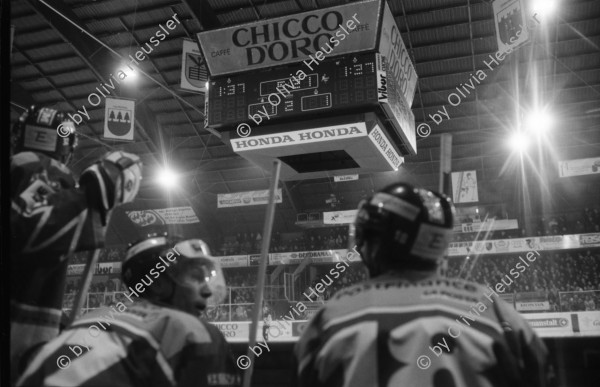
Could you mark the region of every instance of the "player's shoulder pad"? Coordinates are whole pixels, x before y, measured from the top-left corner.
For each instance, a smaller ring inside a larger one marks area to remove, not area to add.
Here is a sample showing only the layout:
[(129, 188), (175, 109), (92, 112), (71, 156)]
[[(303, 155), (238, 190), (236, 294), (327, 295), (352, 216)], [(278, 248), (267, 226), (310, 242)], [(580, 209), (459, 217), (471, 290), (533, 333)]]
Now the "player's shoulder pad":
[(30, 165), (37, 164), (41, 162), (41, 156), (33, 152), (28, 151), (26, 152), (21, 152), (14, 155), (10, 157), (10, 163), (11, 169), (15, 168), (19, 168), (29, 164)]
[(161, 345), (167, 358), (178, 352), (184, 347), (190, 345), (215, 345), (221, 335), (217, 327), (213, 327), (209, 324), (190, 314), (180, 311), (172, 309), (166, 309), (165, 323)]

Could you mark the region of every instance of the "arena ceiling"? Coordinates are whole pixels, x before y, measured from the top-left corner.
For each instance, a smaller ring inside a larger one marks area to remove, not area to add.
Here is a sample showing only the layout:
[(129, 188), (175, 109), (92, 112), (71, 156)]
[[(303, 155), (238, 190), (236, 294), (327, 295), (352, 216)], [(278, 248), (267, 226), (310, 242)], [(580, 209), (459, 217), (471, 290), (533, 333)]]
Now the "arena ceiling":
[[(16, 120), (23, 107), (35, 103), (75, 112), (85, 106), (90, 118), (79, 124), (80, 144), (72, 168), (77, 172), (108, 150), (120, 149), (141, 155), (145, 166), (145, 177), (139, 197), (138, 208), (148, 207), (168, 199), (177, 204), (191, 203), (205, 225), (212, 231), (230, 232), (261, 229), (265, 206), (216, 210), (216, 194), (268, 188), (269, 174), (237, 155), (213, 133), (203, 129), (204, 95), (180, 90), (182, 38), (194, 39), (196, 32), (349, 3), (343, 0), (97, 0), (12, 0), (11, 5), (11, 23), (15, 29), (11, 61), (11, 120)], [(453, 134), (452, 170), (476, 170), (484, 202), (506, 201), (512, 194), (516, 172), (506, 167), (511, 156), (503, 143), (521, 115), (533, 106), (536, 100), (548, 106), (558, 120), (551, 137), (551, 156), (558, 160), (598, 156), (600, 147), (600, 2), (593, 0), (562, 0), (556, 14), (538, 24), (531, 22), (532, 41), (511, 54), (498, 66), (457, 106), (448, 110), (449, 118), (435, 125), (429, 115), (449, 106), (447, 96), (479, 69), (487, 69), (485, 61), (498, 50), (491, 2), (478, 0), (388, 0), (419, 77), (412, 109), (418, 123), (430, 123), (433, 132), (427, 137), (417, 137), (418, 155), (405, 157), (405, 163), (399, 172), (362, 175), (358, 181), (334, 183), (332, 178), (279, 183), (285, 197), (278, 207), (276, 221), (283, 229), (291, 227), (298, 212), (324, 208), (325, 201), (332, 192), (353, 205), (373, 189), (400, 178), (437, 189), (439, 174), (440, 134)], [(174, 13), (182, 23), (139, 65), (151, 78), (140, 76), (135, 87), (118, 85), (111, 95), (136, 99), (136, 141), (131, 143), (112, 142), (102, 139), (104, 106), (91, 107), (87, 97), (123, 63), (114, 52), (126, 57), (138, 50)], [(153, 182), (153, 172), (165, 162), (184, 174), (180, 189), (167, 195)]]

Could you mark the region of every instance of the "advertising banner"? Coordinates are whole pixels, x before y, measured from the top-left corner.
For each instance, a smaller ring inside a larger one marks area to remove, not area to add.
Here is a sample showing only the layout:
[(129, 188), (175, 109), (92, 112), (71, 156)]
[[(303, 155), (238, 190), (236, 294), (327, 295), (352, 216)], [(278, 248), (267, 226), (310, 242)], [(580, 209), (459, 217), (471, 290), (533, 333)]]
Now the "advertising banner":
[(200, 222), (193, 209), (194, 208), (187, 206), (189, 207), (174, 207), (170, 208), (146, 210), (132, 211), (126, 211), (126, 214), (132, 222), (139, 226), (144, 227), (153, 225), (176, 224), (187, 224), (198, 223)]
[(402, 39), (400, 31), (396, 24), (394, 17), (387, 3), (385, 3), (384, 7), (382, 23), (381, 37), (378, 52), (386, 57), (387, 63), (387, 77), (388, 82), (394, 82), (399, 92), (403, 96), (408, 108), (412, 105), (415, 93), (417, 81), (417, 75), (407, 49)]
[(352, 181), (357, 180), (358, 180), (359, 176), (358, 174), (354, 174), (352, 175), (346, 175), (334, 176), (334, 182)]
[[(248, 256), (248, 262), (249, 266), (256, 266), (260, 265), (261, 255), (259, 254), (253, 254)], [(271, 254), (268, 255), (269, 259), (267, 260), (271, 260), (270, 259)]]
[(393, 169), (397, 170), (404, 161), (404, 158), (399, 155), (383, 131), (376, 124), (369, 134), (369, 138), (379, 151), (384, 158)]
[[(117, 274), (121, 273), (121, 262), (101, 262), (103, 263), (98, 263), (94, 269), (93, 274), (98, 275)], [(75, 264), (67, 266), (67, 276), (78, 276), (82, 275), (84, 270), (85, 264)]]
[(388, 69), (387, 58), (377, 53), (376, 57), (377, 79), (377, 87), (378, 101), (383, 109), (387, 117), (393, 125), (396, 132), (402, 139), (405, 145), (406, 152), (413, 155), (417, 153), (415, 122), (415, 117), (407, 102), (399, 89), (399, 86), (391, 79)]
[(578, 318), (579, 326), (579, 331), (584, 335), (600, 335), (600, 311), (586, 311), (582, 312), (577, 312)]
[(591, 233), (587, 234), (579, 235), (579, 243), (581, 247), (593, 247), (600, 246), (600, 233)]
[[(237, 322), (210, 322), (214, 325), (219, 328), (219, 329), (228, 342), (248, 342), (249, 338), (250, 322), (246, 321), (241, 321)], [(268, 333), (268, 341), (294, 341), (292, 333), (292, 324), (288, 321), (278, 321), (274, 320), (269, 326)], [(256, 336), (259, 341), (263, 342), (263, 327), (264, 323), (259, 321)], [(264, 346), (262, 350), (266, 350)]]
[(594, 247), (600, 246), (600, 233), (590, 233), (588, 234), (560, 235), (556, 236), (493, 240), (472, 242), (454, 242), (450, 243), (448, 251), (448, 256), (462, 256), (476, 253), (481, 254), (514, 253), (543, 250), (564, 250), (577, 248)]
[(234, 255), (236, 256), (231, 256), (215, 257), (219, 262), (221, 266), (222, 267), (242, 267), (249, 266), (248, 263), (248, 256), (246, 255)]
[(323, 224), (350, 224), (354, 223), (358, 210), (346, 210), (348, 211), (343, 211), (323, 212)]
[(505, 230), (518, 229), (518, 221), (515, 219), (505, 219), (495, 220), (491, 219), (484, 222), (479, 222), (465, 223), (455, 226), (454, 225), (454, 230), (459, 232), (468, 233), (472, 232), (489, 231)]
[(540, 301), (532, 302), (516, 301), (515, 306), (516, 310), (520, 312), (527, 312), (532, 311), (539, 312), (550, 311), (550, 305), (549, 301)]
[(470, 171), (452, 172), (451, 176), (452, 180), (453, 198), (454, 203), (462, 203), (477, 202), (479, 201), (478, 194), (477, 178), (475, 169)]
[(559, 161), (559, 177), (565, 177), (578, 176), (585, 175), (596, 174), (600, 173), (600, 156), (595, 158), (575, 159), (573, 160)]
[(278, 253), (273, 253), (269, 254), (269, 265), (284, 264), (299, 264), (307, 258), (311, 259), (313, 263), (322, 263), (339, 262), (347, 257), (348, 253), (348, 249), (338, 249), (334, 250), (306, 251), (300, 252)]
[(240, 138), (233, 138), (230, 140), (232, 148), (236, 152), (240, 152), (271, 148), (294, 145), (299, 145), (311, 143), (315, 143), (360, 137), (368, 135), (365, 123), (353, 123), (355, 124), (342, 125), (303, 130), (262, 135)]
[(135, 105), (135, 100), (117, 99), (107, 97), (105, 103), (105, 113), (103, 137), (105, 139), (130, 141), (134, 140)]
[(536, 332), (541, 337), (552, 337), (573, 336), (573, 327), (572, 318), (577, 318), (577, 314), (561, 313), (532, 313), (530, 314), (522, 314), (522, 316)]
[(211, 75), (215, 76), (253, 70), (309, 60), (318, 51), (339, 55), (375, 49), (377, 37), (379, 10), (382, 4), (380, 0), (368, 0), (324, 9), (318, 9), (296, 14), (215, 30), (197, 33), (197, 36)]
[[(600, 311), (585, 311), (587, 312), (557, 313), (526, 313), (521, 315), (540, 337), (595, 336), (600, 336)], [(292, 321), (282, 320), (271, 322), (269, 332), (269, 341), (297, 341), (308, 325), (308, 321), (304, 320), (296, 320)], [(212, 322), (210, 323), (218, 327), (229, 342), (248, 342), (250, 322)], [(257, 332), (257, 337), (262, 339), (262, 329), (263, 323), (259, 321), (259, 326)]]
[(67, 268), (67, 276), (77, 276), (82, 275), (85, 267), (85, 264), (72, 264), (74, 265), (69, 265)]
[[(268, 190), (259, 190), (257, 191), (249, 191), (233, 193), (221, 194), (217, 194), (217, 207), (221, 208), (257, 205), (264, 205), (268, 204)], [(276, 191), (275, 203), (282, 203), (282, 191), (279, 187)]]

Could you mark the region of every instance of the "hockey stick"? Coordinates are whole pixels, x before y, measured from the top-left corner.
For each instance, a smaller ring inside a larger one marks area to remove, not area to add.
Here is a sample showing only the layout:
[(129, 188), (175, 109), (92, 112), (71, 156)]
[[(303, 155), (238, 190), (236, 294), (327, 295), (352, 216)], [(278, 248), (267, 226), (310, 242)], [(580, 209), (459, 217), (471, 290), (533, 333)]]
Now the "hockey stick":
[[(452, 199), (451, 174), (451, 162), (452, 140), (452, 135), (444, 132), (441, 136), (440, 153), (440, 164), (439, 187), (439, 192), (445, 194)], [(444, 277), (448, 277), (448, 263), (447, 250), (442, 258), (438, 268), (438, 274)]]
[(83, 306), (83, 303), (88, 292), (89, 286), (90, 286), (93, 274), (93, 269), (96, 265), (99, 258), (100, 249), (98, 248), (93, 251), (91, 251), (82, 276), (83, 280), (80, 288), (77, 294), (69, 320), (68, 325), (72, 324), (78, 315), (80, 311)]
[(247, 356), (249, 365), (244, 374), (243, 387), (250, 387), (254, 365), (254, 353), (251, 349), (256, 345), (256, 333), (258, 326), (258, 321), (262, 313), (262, 307), (264, 291), (264, 284), (266, 273), (267, 262), (275, 210), (275, 202), (276, 190), (280, 172), (281, 163), (278, 159), (273, 162), (272, 176), (269, 191), (269, 198), (263, 232), (263, 236), (261, 250), (261, 259), (258, 274), (258, 278), (256, 286), (256, 294), (249, 336), (249, 346), (247, 352)]

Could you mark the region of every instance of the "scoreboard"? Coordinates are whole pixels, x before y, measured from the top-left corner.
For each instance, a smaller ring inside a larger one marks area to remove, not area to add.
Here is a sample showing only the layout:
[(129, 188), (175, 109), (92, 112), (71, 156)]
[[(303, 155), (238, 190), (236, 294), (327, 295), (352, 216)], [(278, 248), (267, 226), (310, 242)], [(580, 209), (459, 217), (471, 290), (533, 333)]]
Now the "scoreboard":
[(223, 131), (232, 129), (242, 122), (247, 122), (253, 126), (250, 116), (257, 115), (262, 116), (262, 124), (288, 121), (298, 117), (316, 117), (320, 115), (330, 116), (334, 113), (372, 111), (378, 106), (376, 53), (367, 53), (340, 57), (323, 61), (312, 71), (302, 63), (266, 71), (214, 78), (209, 81), (206, 107), (207, 117), (207, 126)]

